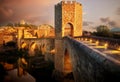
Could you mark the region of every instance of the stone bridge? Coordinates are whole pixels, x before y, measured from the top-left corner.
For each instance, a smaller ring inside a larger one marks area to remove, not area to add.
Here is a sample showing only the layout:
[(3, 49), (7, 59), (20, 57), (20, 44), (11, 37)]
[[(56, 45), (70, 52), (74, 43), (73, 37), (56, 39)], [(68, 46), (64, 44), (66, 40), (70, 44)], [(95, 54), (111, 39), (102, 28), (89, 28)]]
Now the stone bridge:
[(29, 56), (35, 56), (36, 54), (40, 54), (40, 53), (44, 55), (44, 54), (49, 53), (51, 53), (49, 52), (53, 50), (55, 46), (54, 45), (54, 38), (23, 38), (25, 39), (21, 39), (20, 44), (20, 48), (27, 50), (28, 50)]
[[(46, 60), (52, 60), (54, 63), (55, 69), (53, 73), (53, 75), (56, 78), (60, 77), (59, 78), (63, 79), (64, 76), (72, 73), (74, 78), (75, 82), (110, 82), (108, 81), (116, 82), (120, 82), (120, 46), (119, 41), (109, 41), (109, 39), (100, 38), (92, 37), (81, 38), (77, 36), (82, 36), (82, 4), (79, 3), (75, 1), (69, 0), (71, 1), (62, 1), (59, 3), (55, 5), (55, 38), (40, 38), (42, 39), (31, 38), (25, 39), (22, 34), (23, 34), (23, 31), (22, 30), (18, 30), (18, 46), (23, 49), (27, 49), (28, 50), (30, 55), (28, 56), (35, 56), (36, 52), (37, 53), (43, 52), (41, 53), (45, 55)], [(51, 59), (51, 57), (49, 53), (53, 51), (51, 50), (55, 51), (53, 59)], [(70, 38), (72, 37), (78, 37), (76, 38)], [(70, 37), (65, 37), (67, 36), (72, 36)]]
[[(110, 81), (115, 82), (113, 81), (117, 82), (120, 81), (120, 59), (115, 59), (117, 58), (111, 57), (109, 56), (104, 53), (103, 53), (98, 50), (94, 49), (87, 45), (81, 42), (69, 37), (65, 37), (64, 40), (64, 46), (65, 44), (64, 52), (65, 54), (63, 58), (64, 66), (64, 70), (68, 70), (68, 71), (72, 70), (75, 81), (76, 82), (105, 82)], [(118, 58), (120, 58), (120, 51), (118, 51)], [(68, 59), (69, 57), (70, 61), (69, 63)]]
[[(74, 38), (69, 37), (65, 37), (61, 40), (63, 44), (58, 46), (63, 46), (65, 47), (60, 47), (59, 52), (62, 54), (58, 56), (57, 57), (56, 51), (54, 54), (56, 55), (53, 55), (55, 59), (52, 59), (55, 65), (56, 74), (61, 75), (59, 76), (63, 76), (66, 74), (73, 73), (74, 78), (75, 82), (100, 82), (113, 81), (117, 82), (118, 79), (120, 82), (119, 76), (120, 78), (120, 51), (118, 50), (116, 50), (116, 54), (109, 53), (105, 53), (102, 51), (99, 50), (104, 49), (104, 51), (108, 51), (107, 50), (103, 44), (102, 48), (94, 49), (96, 48), (90, 46), (93, 45), (90, 39), (88, 37), (88, 43), (90, 42), (90, 44), (84, 43), (86, 42), (86, 36), (84, 39), (80, 37)], [(51, 60), (51, 56), (48, 53), (55, 48), (55, 39), (53, 38), (46, 38), (36, 39), (32, 39), (28, 38), (30, 39), (21, 39), (21, 48), (26, 49), (24, 48), (28, 48), (30, 54), (32, 54), (29, 56), (35, 56), (36, 52), (35, 53), (36, 48), (39, 54), (40, 50), (45, 56), (48, 59), (46, 60)], [(109, 54), (116, 55), (116, 57), (109, 56)], [(97, 42), (92, 42), (96, 44), (93, 46), (99, 46), (95, 43)], [(59, 70), (59, 74), (57, 73)]]

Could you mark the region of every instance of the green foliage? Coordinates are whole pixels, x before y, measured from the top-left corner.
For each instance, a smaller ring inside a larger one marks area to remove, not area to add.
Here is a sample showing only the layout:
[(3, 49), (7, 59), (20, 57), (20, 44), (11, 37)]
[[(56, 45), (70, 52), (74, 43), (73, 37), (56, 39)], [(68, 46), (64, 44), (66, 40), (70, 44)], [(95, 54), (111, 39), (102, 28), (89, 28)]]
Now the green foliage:
[(99, 25), (101, 26), (98, 26), (96, 30), (98, 31), (96, 32), (109, 32), (110, 31), (108, 27), (104, 25)]
[(117, 34), (113, 33), (113, 38), (118, 39), (120, 39), (120, 34)]
[(99, 25), (101, 26), (98, 26), (96, 30), (98, 32), (93, 32), (93, 35), (105, 37), (113, 37), (113, 35), (110, 31), (110, 30), (107, 26), (103, 25)]
[(13, 23), (9, 23), (5, 26), (12, 27), (14, 27), (14, 24)]

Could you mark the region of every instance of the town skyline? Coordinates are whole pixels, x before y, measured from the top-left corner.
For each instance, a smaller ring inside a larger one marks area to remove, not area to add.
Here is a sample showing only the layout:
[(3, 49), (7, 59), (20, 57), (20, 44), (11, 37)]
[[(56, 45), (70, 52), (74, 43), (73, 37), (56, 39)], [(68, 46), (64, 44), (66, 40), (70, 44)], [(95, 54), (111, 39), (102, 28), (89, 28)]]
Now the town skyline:
[[(21, 21), (19, 20), (24, 20), (30, 23), (37, 25), (45, 24), (49, 24), (53, 26), (54, 28), (54, 6), (59, 2), (63, 0), (46, 0), (42, 1), (36, 0), (13, 0), (9, 1), (5, 0), (1, 0), (0, 3), (0, 25), (4, 25), (8, 23), (15, 23)], [(101, 25), (106, 25), (110, 27), (115, 27), (120, 28), (120, 23), (119, 25), (120, 17), (120, 5), (119, 7), (120, 0), (87, 0), (76, 0), (76, 1), (81, 3), (83, 7), (83, 29), (86, 30), (90, 31), (95, 29), (96, 26)], [(65, 0), (68, 1), (73, 1), (71, 0)]]

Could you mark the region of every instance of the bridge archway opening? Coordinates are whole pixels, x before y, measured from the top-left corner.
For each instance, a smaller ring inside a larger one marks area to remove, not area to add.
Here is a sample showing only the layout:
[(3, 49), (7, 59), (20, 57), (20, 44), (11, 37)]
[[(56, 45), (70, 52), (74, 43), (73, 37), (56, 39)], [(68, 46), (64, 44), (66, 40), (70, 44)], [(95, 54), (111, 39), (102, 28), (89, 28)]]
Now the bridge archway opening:
[(64, 55), (64, 72), (67, 74), (72, 73), (72, 65), (69, 53), (67, 49), (66, 48)]
[(28, 49), (28, 47), (27, 43), (23, 42), (22, 41), (21, 48), (24, 49)]
[(36, 52), (38, 48), (37, 44), (34, 42), (32, 42), (30, 46), (30, 55), (34, 56), (33, 55), (35, 56), (36, 54)]
[(46, 50), (46, 45), (44, 44), (42, 44), (41, 51), (43, 56), (45, 54)]
[(69, 36), (73, 37), (73, 24), (69, 23), (68, 22), (65, 26), (64, 31), (64, 36)]

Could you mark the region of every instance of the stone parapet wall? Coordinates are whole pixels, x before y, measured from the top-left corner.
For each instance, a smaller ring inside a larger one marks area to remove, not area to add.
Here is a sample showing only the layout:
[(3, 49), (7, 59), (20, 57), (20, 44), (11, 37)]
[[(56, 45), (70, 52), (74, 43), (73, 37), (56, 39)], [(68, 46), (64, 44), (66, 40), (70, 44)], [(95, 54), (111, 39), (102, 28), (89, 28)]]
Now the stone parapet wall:
[(120, 62), (114, 59), (108, 57), (107, 55), (100, 52), (89, 47), (89, 46), (82, 44), (82, 43), (75, 40), (71, 38), (67, 37), (64, 38), (65, 45), (69, 52), (71, 57), (73, 68), (73, 73), (75, 81), (76, 82), (110, 82), (108, 81), (115, 82), (119, 82), (120, 80)]
[(101, 45), (104, 45), (106, 42), (108, 44), (108, 48), (115, 49), (119, 49), (120, 47), (120, 39), (116, 39), (104, 37), (100, 37), (92, 36), (82, 36), (84, 37), (80, 37), (78, 38), (83, 38), (85, 41), (85, 39), (90, 40), (91, 38), (93, 42), (94, 41), (95, 43), (95, 41), (99, 41)]

